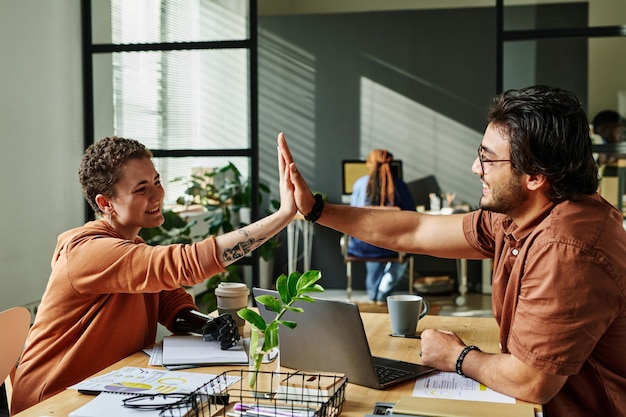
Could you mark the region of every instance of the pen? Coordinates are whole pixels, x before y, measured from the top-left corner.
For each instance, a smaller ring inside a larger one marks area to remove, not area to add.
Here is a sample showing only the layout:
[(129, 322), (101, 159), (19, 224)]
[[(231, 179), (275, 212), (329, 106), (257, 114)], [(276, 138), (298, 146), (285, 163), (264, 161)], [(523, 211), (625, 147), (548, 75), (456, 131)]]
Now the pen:
[(250, 417), (312, 417), (315, 413), (311, 411), (298, 412), (300, 411), (291, 411), (288, 409), (281, 409), (270, 407), (264, 408), (253, 408), (245, 410), (243, 416)]
[(421, 337), (421, 335), (417, 334), (413, 335), (395, 334), (390, 334), (390, 336), (395, 337), (409, 338), (420, 339)]
[(288, 410), (307, 412), (314, 411), (314, 409), (309, 407), (297, 407), (286, 405), (267, 405), (265, 406), (257, 404), (252, 404), (236, 403), (233, 410), (240, 411), (246, 411), (250, 409), (269, 408), (271, 409)]
[(281, 417), (310, 417), (314, 415), (315, 411), (309, 408), (305, 408), (285, 406), (274, 406), (270, 405), (266, 406), (259, 406), (252, 404), (247, 404), (235, 403), (234, 411), (243, 412), (245, 416)]

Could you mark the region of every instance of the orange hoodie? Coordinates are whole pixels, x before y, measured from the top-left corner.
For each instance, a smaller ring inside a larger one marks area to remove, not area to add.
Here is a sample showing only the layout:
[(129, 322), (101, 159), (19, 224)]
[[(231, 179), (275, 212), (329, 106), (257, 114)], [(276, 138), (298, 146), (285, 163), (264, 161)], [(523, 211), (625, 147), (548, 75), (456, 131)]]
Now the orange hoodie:
[(13, 415), (55, 394), (135, 352), (152, 345), (155, 340), (158, 321), (172, 331), (173, 318), (184, 308), (196, 308), (192, 298), (182, 287), (200, 283), (223, 270), (216, 257), (214, 238), (187, 245), (149, 246), (138, 237), (134, 242), (125, 239), (104, 221), (94, 221), (60, 234), (52, 260), (52, 271), (16, 374), (11, 403)]

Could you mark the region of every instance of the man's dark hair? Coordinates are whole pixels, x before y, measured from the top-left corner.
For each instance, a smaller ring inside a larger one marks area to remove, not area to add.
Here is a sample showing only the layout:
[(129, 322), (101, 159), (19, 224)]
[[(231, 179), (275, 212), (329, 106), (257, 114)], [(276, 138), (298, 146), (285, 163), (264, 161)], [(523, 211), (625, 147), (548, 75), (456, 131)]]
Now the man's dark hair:
[(510, 156), (512, 169), (517, 173), (530, 175), (543, 174), (552, 186), (552, 192), (549, 198), (554, 202), (580, 199), (583, 195), (596, 193), (599, 183), (597, 167), (592, 154), (592, 145), (587, 118), (580, 102), (575, 95), (566, 90), (539, 85), (517, 90), (510, 90), (496, 97), (488, 114), (488, 122), (498, 129), (510, 141)]
[(102, 139), (89, 146), (83, 156), (79, 170), (79, 177), (84, 197), (97, 215), (102, 213), (95, 201), (95, 197), (99, 194), (114, 198), (114, 191), (113, 187), (120, 179), (122, 165), (130, 159), (152, 158), (152, 153), (142, 144), (135, 140), (115, 136)]

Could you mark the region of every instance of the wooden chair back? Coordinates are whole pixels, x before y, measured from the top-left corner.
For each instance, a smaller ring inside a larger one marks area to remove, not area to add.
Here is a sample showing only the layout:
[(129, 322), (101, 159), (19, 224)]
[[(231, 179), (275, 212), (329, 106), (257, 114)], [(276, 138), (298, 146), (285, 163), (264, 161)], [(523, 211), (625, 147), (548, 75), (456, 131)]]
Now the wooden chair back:
[(5, 383), (7, 397), (10, 398), (11, 394), (11, 386), (17, 363), (23, 350), (29, 330), (31, 322), (31, 315), (28, 309), (21, 307), (16, 307), (0, 312), (0, 333), (2, 336), (2, 343), (0, 343), (0, 380)]

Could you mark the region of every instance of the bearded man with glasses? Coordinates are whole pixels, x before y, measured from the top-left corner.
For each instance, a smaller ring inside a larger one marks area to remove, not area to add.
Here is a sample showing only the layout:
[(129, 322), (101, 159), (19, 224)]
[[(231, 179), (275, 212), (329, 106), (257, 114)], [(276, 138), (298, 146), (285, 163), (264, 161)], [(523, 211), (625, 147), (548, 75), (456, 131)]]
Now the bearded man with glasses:
[(480, 209), (467, 214), (436, 216), (405, 211), (389, 212), (331, 204), (318, 204), (297, 169), (283, 136), (278, 141), (284, 159), (289, 164), (297, 208), (319, 223), (377, 246), (401, 252), (425, 254), (446, 258), (493, 259), (492, 302), (494, 316), (499, 324), (501, 352), (483, 353), (478, 346), (468, 346), (454, 334), (445, 330), (427, 329), (421, 334), (421, 362), (443, 371), (451, 371), (474, 379), (496, 391), (534, 403), (544, 404), (545, 416), (626, 416), (626, 290), (626, 236), (622, 214), (597, 193), (599, 182), (586, 115), (579, 100), (570, 91), (544, 86), (534, 86), (519, 90), (510, 90), (496, 97), (488, 114), (488, 123), (471, 171), (481, 179)]

